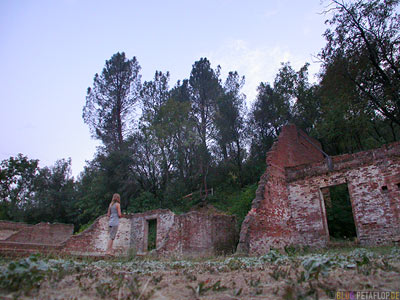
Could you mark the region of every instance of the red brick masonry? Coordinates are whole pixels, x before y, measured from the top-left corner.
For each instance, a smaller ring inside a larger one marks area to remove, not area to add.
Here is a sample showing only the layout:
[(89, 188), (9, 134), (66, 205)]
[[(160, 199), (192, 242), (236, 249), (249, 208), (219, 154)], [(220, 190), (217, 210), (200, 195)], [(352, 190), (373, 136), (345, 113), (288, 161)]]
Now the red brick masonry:
[[(256, 255), (266, 253), (272, 247), (276, 248), (292, 245), (326, 246), (329, 241), (329, 236), (323, 195), (326, 195), (327, 187), (347, 183), (358, 239), (362, 245), (374, 245), (386, 243), (396, 243), (400, 241), (400, 143), (393, 143), (378, 149), (332, 157), (332, 167), (328, 167), (327, 161), (320, 150), (321, 146), (319, 142), (311, 138), (292, 124), (285, 127), (267, 155), (267, 168), (260, 181), (252, 207), (242, 225), (237, 251), (245, 254)], [(129, 215), (120, 220), (120, 225), (114, 245), (116, 252), (125, 255), (132, 251), (138, 254), (148, 254), (148, 225), (150, 220), (157, 221), (156, 245), (155, 254), (172, 256), (203, 256), (233, 252), (237, 241), (236, 226), (236, 218), (216, 211), (193, 211), (179, 216), (168, 210), (160, 209), (141, 213)], [(78, 235), (72, 235), (72, 225), (42, 223), (35, 225), (0, 221), (0, 252), (14, 253), (47, 252), (61, 252), (82, 255), (101, 255), (105, 253), (108, 237), (107, 229), (108, 221), (107, 216), (100, 216), (88, 229)]]
[(251, 209), (242, 225), (238, 251), (244, 253), (254, 255), (266, 253), (271, 247), (282, 247), (288, 245), (298, 245), (325, 246), (329, 240), (329, 234), (327, 224), (325, 207), (322, 194), (324, 188), (335, 185), (347, 183), (355, 221), (357, 236), (361, 244), (368, 245), (396, 242), (400, 241), (400, 143), (393, 143), (378, 149), (332, 157), (333, 168), (329, 169), (327, 162), (316, 146), (320, 147), (320, 144), (292, 125), (284, 127), (278, 139), (267, 154), (267, 169), (261, 178)]
[[(155, 253), (168, 256), (201, 256), (234, 252), (237, 240), (236, 223), (236, 217), (217, 213), (206, 213), (195, 211), (180, 215), (176, 215), (169, 210), (159, 209), (142, 213), (128, 215), (121, 219), (117, 235), (113, 247), (116, 253), (120, 255), (126, 255), (131, 251), (140, 255), (147, 254), (148, 232), (148, 220), (157, 220), (156, 246)], [(0, 252), (11, 254), (22, 254), (38, 252), (47, 253), (61, 253), (96, 256), (105, 254), (108, 240), (108, 218), (104, 215), (97, 218), (91, 226), (80, 234), (72, 235), (73, 225), (40, 223), (36, 225), (29, 225), (21, 223), (5, 222), (0, 222), (0, 232), (6, 232), (9, 237), (0, 241)], [(15, 232), (11, 235), (9, 234), (10, 228)]]

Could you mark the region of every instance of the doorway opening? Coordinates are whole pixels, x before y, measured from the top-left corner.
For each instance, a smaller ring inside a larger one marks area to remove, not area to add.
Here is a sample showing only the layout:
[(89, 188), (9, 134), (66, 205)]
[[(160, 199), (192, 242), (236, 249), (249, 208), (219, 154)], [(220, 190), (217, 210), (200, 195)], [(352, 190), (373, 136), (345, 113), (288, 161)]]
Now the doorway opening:
[(346, 239), (353, 239), (357, 236), (353, 213), (347, 183), (328, 187), (321, 189), (323, 196), (325, 205), (327, 222), (329, 234), (330, 237), (341, 240)]
[(150, 251), (156, 249), (157, 228), (157, 219), (149, 219), (151, 220), (147, 220), (148, 226), (147, 246), (147, 250)]

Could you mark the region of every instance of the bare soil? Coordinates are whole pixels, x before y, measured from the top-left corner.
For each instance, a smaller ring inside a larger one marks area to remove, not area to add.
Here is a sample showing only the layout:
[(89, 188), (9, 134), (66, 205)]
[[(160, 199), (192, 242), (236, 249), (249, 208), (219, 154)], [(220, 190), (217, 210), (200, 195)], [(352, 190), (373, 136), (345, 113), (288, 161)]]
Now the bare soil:
[(385, 250), (386, 254), (363, 249), (359, 251), (355, 250), (347, 253), (336, 252), (286, 255), (278, 252), (260, 257), (228, 257), (197, 261), (189, 260), (119, 259), (92, 261), (73, 261), (68, 263), (72, 266), (46, 276), (37, 287), (24, 291), (23, 286), (17, 291), (0, 290), (0, 299), (160, 299), (337, 299), (337, 292), (346, 291), (389, 291), (396, 292), (400, 291), (400, 252), (398, 248)]

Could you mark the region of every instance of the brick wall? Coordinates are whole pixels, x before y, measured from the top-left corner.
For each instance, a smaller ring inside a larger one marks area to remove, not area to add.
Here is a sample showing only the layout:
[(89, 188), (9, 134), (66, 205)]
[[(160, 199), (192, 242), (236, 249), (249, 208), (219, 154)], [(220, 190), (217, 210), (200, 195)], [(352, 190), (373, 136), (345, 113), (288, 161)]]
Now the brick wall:
[(47, 223), (40, 223), (32, 226), (24, 226), (18, 231), (17, 231), (5, 239), (5, 241), (12, 242), (22, 243), (41, 244), (53, 245), (58, 244), (65, 241), (72, 235), (73, 231), (73, 224), (61, 224), (57, 223), (53, 224)]
[(166, 238), (174, 223), (175, 219), (175, 214), (169, 210), (165, 209), (159, 209), (141, 213), (133, 214), (131, 221), (131, 233), (130, 246), (139, 254), (146, 254), (148, 247), (148, 220), (157, 220), (156, 248), (160, 248), (165, 242)]
[[(109, 218), (105, 215), (98, 217), (92, 225), (84, 231), (71, 237), (65, 242), (63, 244), (63, 251), (71, 254), (80, 255), (100, 255), (105, 254), (109, 238), (108, 229), (108, 222)], [(130, 216), (121, 218), (120, 221), (117, 234), (113, 244), (113, 248), (116, 254), (119, 255), (128, 253), (130, 245), (131, 225), (131, 221)]]
[(131, 247), (135, 248), (138, 254), (144, 254), (148, 253), (147, 249), (148, 229), (148, 221), (157, 219), (156, 253), (165, 256), (204, 256), (225, 253), (233, 253), (236, 243), (236, 217), (215, 213), (207, 213), (195, 211), (180, 215), (176, 215), (168, 210), (155, 210), (147, 212), (133, 215), (132, 216)]
[(0, 241), (3, 240), (7, 239), (10, 236), (20, 230), (27, 227), (34, 226), (25, 223), (19, 222), (6, 221), (0, 220)]
[(281, 247), (292, 244), (301, 245), (324, 246), (329, 240), (329, 231), (327, 225), (325, 206), (323, 196), (329, 186), (347, 183), (358, 237), (361, 243), (369, 245), (399, 241), (400, 232), (400, 143), (389, 144), (379, 149), (332, 157), (333, 169), (329, 169), (327, 163), (318, 149), (320, 145), (317, 141), (310, 138), (303, 132), (290, 125), (283, 128), (278, 140), (267, 154), (267, 169), (261, 178), (252, 207), (242, 225), (238, 248), (239, 252), (250, 254), (262, 254), (266, 252), (272, 247)]
[(317, 149), (321, 147), (319, 142), (309, 137), (303, 132), (292, 125), (288, 125), (283, 128), (278, 140), (273, 145), (267, 155), (266, 161), (267, 167), (266, 171), (261, 177), (255, 198), (252, 203), (252, 207), (242, 224), (238, 248), (238, 252), (249, 254), (261, 254), (265, 253), (272, 247), (280, 247), (292, 243), (293, 225), (290, 219), (291, 214), (288, 199), (288, 194), (285, 169), (287, 167), (299, 165), (314, 162), (323, 161), (323, 154)]
[(366, 245), (373, 245), (400, 241), (400, 143), (394, 143), (378, 149), (333, 157), (334, 165), (333, 170), (329, 172), (324, 164), (310, 164), (302, 167), (287, 168), (289, 196), (289, 202), (291, 206), (292, 216), (297, 232), (296, 243), (317, 245), (326, 244), (329, 239), (329, 233), (326, 222), (324, 197), (322, 193), (325, 187), (346, 183), (348, 187), (357, 234), (360, 243)]
[(159, 253), (165, 255), (174, 255), (187, 257), (192, 256), (204, 256), (224, 254), (230, 254), (234, 252), (237, 238), (236, 229), (236, 217), (222, 214), (209, 214), (196, 211), (192, 211), (188, 213), (181, 215), (175, 217), (175, 223), (169, 233), (165, 242), (164, 246), (159, 249)]
[[(147, 254), (148, 230), (148, 221), (157, 219), (156, 253), (168, 256), (200, 256), (233, 252), (236, 244), (236, 217), (217, 213), (206, 213), (195, 211), (180, 215), (176, 215), (169, 210), (160, 209), (142, 213), (134, 214), (121, 218), (117, 234), (113, 244), (115, 255), (127, 255), (132, 248), (137, 254)], [(77, 255), (83, 255), (96, 256), (105, 254), (109, 238), (108, 231), (108, 217), (104, 215), (97, 218), (91, 226), (81, 233), (71, 236), (74, 225), (54, 224), (42, 223), (22, 229), (6, 241), (0, 241), (0, 253), (31, 253), (37, 251), (45, 253), (52, 252), (59, 252)], [(66, 229), (70, 230), (67, 235)], [(58, 232), (59, 236), (55, 236)]]

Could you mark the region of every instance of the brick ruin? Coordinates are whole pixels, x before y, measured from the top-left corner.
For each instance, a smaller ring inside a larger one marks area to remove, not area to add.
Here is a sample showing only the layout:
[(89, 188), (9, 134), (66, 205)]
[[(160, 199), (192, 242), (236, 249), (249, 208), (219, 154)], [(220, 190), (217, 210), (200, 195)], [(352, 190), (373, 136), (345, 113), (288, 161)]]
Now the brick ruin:
[[(265, 254), (271, 248), (279, 248), (289, 245), (303, 245), (323, 247), (329, 243), (330, 237), (328, 226), (326, 205), (330, 204), (330, 186), (347, 185), (357, 238), (361, 245), (377, 245), (385, 243), (398, 243), (400, 239), (400, 142), (390, 144), (377, 149), (351, 154), (335, 156), (327, 160), (322, 151), (320, 143), (292, 125), (283, 127), (281, 134), (268, 153), (266, 158), (267, 168), (260, 180), (252, 206), (241, 227), (237, 252), (249, 255)], [(238, 238), (236, 232), (236, 218), (211, 209), (195, 210), (185, 214), (178, 215), (165, 208), (151, 211), (129, 215), (120, 220), (120, 226), (113, 246), (117, 254), (126, 255), (132, 252), (141, 255), (151, 252), (163, 256), (204, 256), (234, 253)], [(73, 225), (43, 223), (32, 225), (4, 221), (0, 221), (0, 253), (11, 253), (51, 252), (81, 255), (104, 255), (108, 239), (108, 218), (103, 214), (91, 226), (80, 234), (73, 235)], [(152, 233), (154, 241), (149, 241)], [(150, 243), (155, 247), (150, 250)]]
[(279, 248), (289, 245), (304, 245), (321, 247), (327, 245), (330, 239), (327, 221), (325, 203), (329, 195), (329, 187), (343, 184), (347, 185), (358, 240), (361, 245), (376, 245), (386, 243), (399, 243), (400, 237), (400, 143), (389, 144), (377, 149), (351, 154), (340, 155), (325, 159), (319, 142), (311, 138), (293, 125), (284, 126), (278, 139), (267, 154), (267, 168), (260, 180), (256, 195), (251, 208), (242, 225), (238, 248), (238, 252), (251, 255), (265, 254), (271, 248)]
[(40, 223), (35, 225), (31, 225), (23, 223), (4, 221), (0, 221), (0, 253), (6, 253), (16, 255), (21, 254), (41, 252), (43, 253), (56, 252), (60, 252), (62, 248), (60, 245), (72, 236), (74, 227), (72, 224), (58, 224)]
[[(198, 256), (204, 256), (224, 254), (232, 254), (235, 250), (237, 240), (236, 217), (212, 211), (193, 211), (179, 216), (166, 209), (159, 209), (141, 213), (128, 215), (120, 219), (120, 224), (113, 248), (117, 255), (126, 255), (130, 253), (140, 255), (148, 254), (152, 250), (156, 255), (181, 257)], [(105, 255), (108, 239), (108, 217), (104, 215), (97, 218), (89, 228), (79, 234), (73, 235), (73, 225), (41, 223), (36, 225), (30, 225), (4, 221), (0, 222), (0, 253), (17, 254), (22, 254), (39, 252), (46, 253), (62, 253), (75, 255), (100, 256)], [(149, 225), (151, 221), (156, 226), (155, 237), (155, 249), (149, 249)]]

